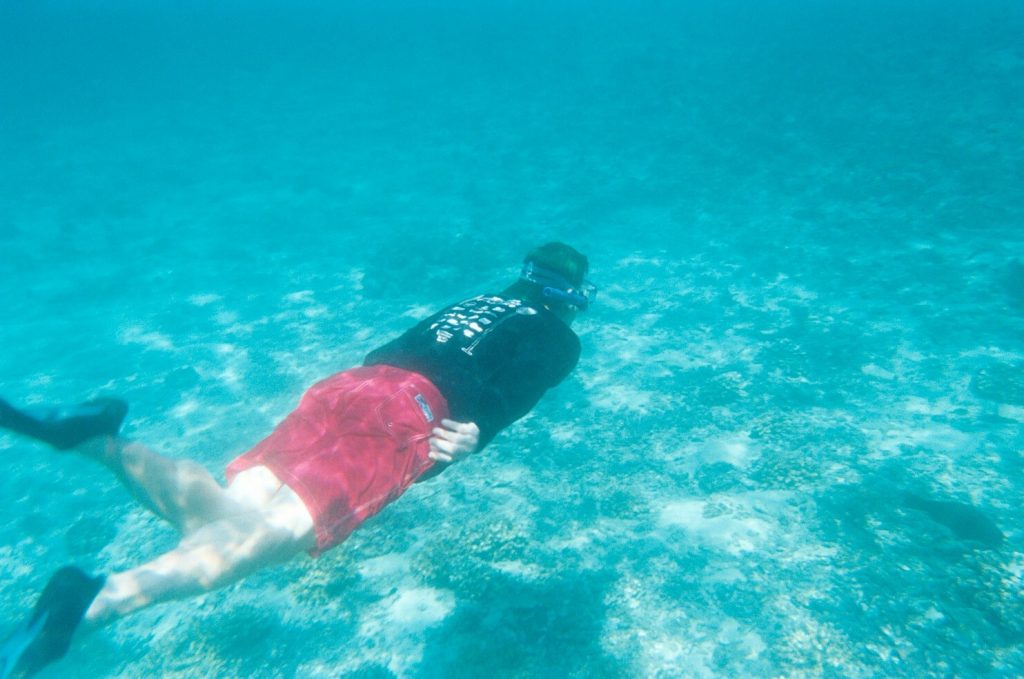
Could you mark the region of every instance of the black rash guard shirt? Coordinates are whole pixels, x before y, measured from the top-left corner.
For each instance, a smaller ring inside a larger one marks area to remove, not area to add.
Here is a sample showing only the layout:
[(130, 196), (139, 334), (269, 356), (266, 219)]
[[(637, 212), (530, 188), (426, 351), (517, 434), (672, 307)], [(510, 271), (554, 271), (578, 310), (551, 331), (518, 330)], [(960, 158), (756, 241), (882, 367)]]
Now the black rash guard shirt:
[(480, 430), (480, 450), (502, 429), (527, 414), (547, 390), (561, 382), (575, 367), (580, 353), (580, 340), (565, 322), (546, 309), (533, 307), (521, 300), (494, 295), (482, 295), (447, 307), (413, 327), (398, 338), (366, 355), (364, 366), (384, 364), (422, 374), (435, 385), (448, 402), (451, 418), (458, 422), (475, 422)]

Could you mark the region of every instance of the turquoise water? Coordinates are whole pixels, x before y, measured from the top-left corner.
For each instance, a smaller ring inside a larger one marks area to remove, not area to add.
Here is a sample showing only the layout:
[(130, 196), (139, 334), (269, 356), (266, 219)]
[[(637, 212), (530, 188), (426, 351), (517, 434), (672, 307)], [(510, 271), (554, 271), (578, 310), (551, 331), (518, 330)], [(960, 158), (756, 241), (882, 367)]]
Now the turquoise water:
[[(577, 325), (585, 351), (576, 373), (482, 454), (413, 489), (336, 550), (259, 574), (225, 591), (144, 611), (83, 642), (48, 677), (517, 677), (1018, 676), (1024, 673), (1024, 554), (1020, 507), (1024, 470), (1024, 8), (1016, 1), (950, 2), (496, 2), (152, 3), (5, 1), (0, 14), (0, 395), (20, 403), (74, 401), (115, 392), (133, 404), (127, 432), (170, 455), (195, 458), (216, 470), (265, 435), (314, 380), (348, 366), (441, 304), (507, 284), (526, 249), (551, 239), (566, 240), (589, 254), (600, 303)], [(101, 573), (129, 567), (172, 546), (175, 537), (90, 463), (0, 434), (0, 634), (24, 612), (56, 566), (70, 561)]]

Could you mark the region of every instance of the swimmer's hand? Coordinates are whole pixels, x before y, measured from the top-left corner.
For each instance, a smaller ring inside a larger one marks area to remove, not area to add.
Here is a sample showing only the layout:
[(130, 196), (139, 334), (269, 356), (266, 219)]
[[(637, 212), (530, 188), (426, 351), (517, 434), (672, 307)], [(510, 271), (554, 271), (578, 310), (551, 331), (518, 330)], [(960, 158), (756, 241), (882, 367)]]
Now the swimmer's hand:
[(430, 451), (428, 455), (434, 461), (446, 464), (450, 464), (460, 460), (474, 453), (478, 449), (480, 431), (476, 423), (461, 423), (448, 419), (442, 419), (441, 426), (432, 430), (433, 436), (429, 439)]

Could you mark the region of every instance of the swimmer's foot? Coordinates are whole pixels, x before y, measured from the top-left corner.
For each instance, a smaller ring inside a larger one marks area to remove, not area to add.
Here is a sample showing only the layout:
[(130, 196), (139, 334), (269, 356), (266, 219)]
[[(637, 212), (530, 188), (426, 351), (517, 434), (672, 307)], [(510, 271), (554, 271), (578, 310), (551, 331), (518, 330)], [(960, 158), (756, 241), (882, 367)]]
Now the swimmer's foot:
[(0, 398), (0, 427), (45, 442), (60, 450), (67, 450), (97, 436), (118, 434), (128, 410), (128, 404), (120, 399), (102, 398), (71, 406), (59, 406), (18, 410)]
[(67, 652), (73, 635), (84, 615), (104, 584), (105, 578), (101, 576), (94, 577), (75, 567), (64, 567), (57, 571), (48, 582), (28, 619), (0, 646), (0, 679), (28, 677), (33, 676), (47, 665), (63, 657)]

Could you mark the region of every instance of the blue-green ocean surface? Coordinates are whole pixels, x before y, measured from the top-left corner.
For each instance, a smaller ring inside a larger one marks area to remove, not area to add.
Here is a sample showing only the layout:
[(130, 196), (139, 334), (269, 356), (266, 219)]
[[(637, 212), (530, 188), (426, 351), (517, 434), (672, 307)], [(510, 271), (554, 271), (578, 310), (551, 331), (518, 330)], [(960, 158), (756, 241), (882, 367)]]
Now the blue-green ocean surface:
[[(132, 2), (125, 0), (0, 0), (0, 397), (19, 403), (73, 402), (112, 393), (131, 401), (127, 433), (169, 455), (193, 458), (216, 470), (267, 434), (315, 380), (350, 366), (438, 306), (510, 283), (528, 248), (561, 239), (588, 253), (599, 302), (575, 325), (585, 349), (575, 373), (481, 454), (414, 488), (333, 551), (266, 571), (224, 591), (143, 611), (83, 640), (44, 677), (935, 677), (1024, 675), (1024, 122), (1024, 6), (1017, 0), (538, 1)], [(0, 433), (0, 637), (22, 617), (53, 570), (70, 561), (98, 573), (125, 569), (174, 546), (175, 534), (137, 506), (104, 469)]]

